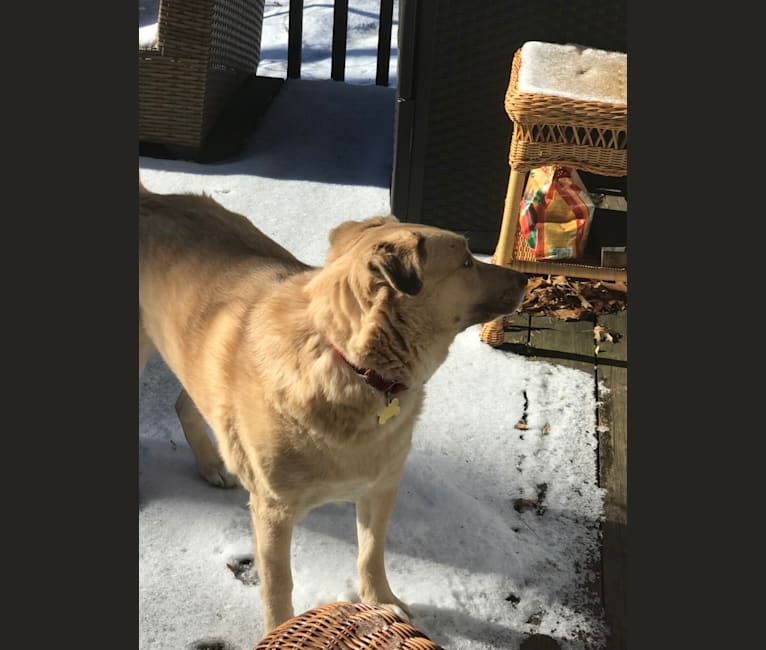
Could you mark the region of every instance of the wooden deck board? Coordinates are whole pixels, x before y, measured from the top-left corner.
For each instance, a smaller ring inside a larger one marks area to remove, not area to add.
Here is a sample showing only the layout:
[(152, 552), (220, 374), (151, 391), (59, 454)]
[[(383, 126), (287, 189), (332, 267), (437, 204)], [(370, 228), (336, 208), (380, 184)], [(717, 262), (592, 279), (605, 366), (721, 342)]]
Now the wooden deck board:
[(598, 316), (596, 323), (604, 326), (615, 335), (615, 342), (600, 341), (598, 354), (595, 353), (594, 323), (587, 321), (566, 322), (556, 318), (515, 314), (506, 328), (505, 342), (500, 348), (514, 353), (578, 369), (593, 375), (595, 391), (600, 382), (610, 391), (599, 397), (597, 415), (599, 443), (598, 448), (598, 484), (606, 490), (601, 557), (592, 568), (597, 577), (596, 583), (586, 586), (599, 596), (604, 608), (605, 623), (608, 629), (607, 650), (623, 650), (627, 648), (626, 565), (627, 541), (627, 310), (618, 313)]
[[(596, 387), (596, 373), (593, 332), (593, 323), (588, 321), (566, 321), (553, 317), (533, 316), (530, 320), (530, 337), (529, 352), (530, 358), (543, 360), (552, 363), (580, 370), (592, 376), (594, 394)], [(603, 601), (601, 573), (601, 558), (596, 555), (587, 567), (594, 577), (585, 583), (583, 588), (591, 592), (596, 602)]]
[(529, 348), (530, 316), (525, 313), (515, 313), (513, 316), (506, 319), (504, 342), (502, 348), (508, 351), (525, 356), (529, 356)]
[(530, 320), (530, 356), (566, 366), (582, 370), (595, 375), (595, 364), (593, 334), (593, 324), (587, 321), (563, 321), (554, 317), (533, 316)]
[(602, 397), (598, 413), (599, 429), (599, 483), (606, 491), (602, 546), (602, 590), (606, 622), (609, 629), (608, 649), (613, 650), (624, 650), (627, 646), (627, 573), (626, 568), (627, 546), (627, 323), (627, 311), (599, 316), (597, 323), (622, 336), (614, 343), (601, 341), (597, 358), (597, 381), (610, 390)]

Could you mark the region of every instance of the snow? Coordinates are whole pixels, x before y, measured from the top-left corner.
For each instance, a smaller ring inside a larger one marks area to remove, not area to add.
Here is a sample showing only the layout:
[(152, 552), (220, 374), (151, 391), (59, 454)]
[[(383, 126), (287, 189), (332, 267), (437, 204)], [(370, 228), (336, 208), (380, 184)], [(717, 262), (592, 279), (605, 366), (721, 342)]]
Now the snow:
[[(388, 531), (386, 561), (389, 580), (395, 593), (412, 607), (414, 625), (449, 650), (515, 650), (530, 632), (550, 634), (567, 650), (602, 647), (603, 637), (598, 601), (586, 585), (595, 578), (589, 567), (597, 563), (603, 492), (596, 484), (596, 397), (591, 374), (493, 349), (479, 341), (478, 325), (458, 335), (446, 361), (429, 382), (424, 410), (419, 420)], [(355, 85), (315, 79), (287, 80), (238, 158), (210, 165), (139, 157), (142, 182), (155, 192), (205, 191), (229, 209), (244, 214), (266, 233), (309, 264), (321, 265), (328, 249), (327, 232), (343, 221), (390, 213), (389, 191), (393, 156), (394, 89), (361, 83), (375, 74), (374, 64), (354, 72)], [(259, 588), (240, 582), (226, 565), (252, 556), (250, 522), (246, 491), (212, 488), (200, 477), (173, 408), (180, 386), (162, 360), (153, 358), (139, 381), (139, 646), (141, 650), (187, 649), (203, 642), (221, 642), (229, 650), (250, 650), (263, 636)], [(295, 610), (297, 614), (323, 602), (356, 598), (356, 536), (353, 504), (328, 504), (311, 512), (295, 529), (292, 548)], [(535, 499), (542, 484), (547, 486), (543, 512), (514, 510), (514, 499)], [(321, 32), (307, 6), (303, 37)], [(275, 3), (267, 3), (267, 13), (282, 20)], [(527, 431), (514, 428), (526, 414)]]
[(518, 75), (518, 89), (524, 92), (559, 96), (582, 101), (597, 101), (623, 105), (627, 104), (627, 54), (586, 47), (572, 44), (561, 44), (536, 41), (528, 41), (521, 47), (521, 63)]
[(149, 49), (155, 46), (158, 33), (159, 0), (139, 0), (138, 6), (139, 12), (139, 49)]

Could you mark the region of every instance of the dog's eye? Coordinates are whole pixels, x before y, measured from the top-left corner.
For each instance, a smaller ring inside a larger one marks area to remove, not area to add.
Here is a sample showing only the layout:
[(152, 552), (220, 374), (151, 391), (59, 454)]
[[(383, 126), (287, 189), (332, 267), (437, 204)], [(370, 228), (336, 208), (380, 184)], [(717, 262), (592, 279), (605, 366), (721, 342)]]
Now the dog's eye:
[(472, 258), (468, 257), (464, 262), (463, 267), (466, 268), (472, 268), (473, 266), (473, 262)]

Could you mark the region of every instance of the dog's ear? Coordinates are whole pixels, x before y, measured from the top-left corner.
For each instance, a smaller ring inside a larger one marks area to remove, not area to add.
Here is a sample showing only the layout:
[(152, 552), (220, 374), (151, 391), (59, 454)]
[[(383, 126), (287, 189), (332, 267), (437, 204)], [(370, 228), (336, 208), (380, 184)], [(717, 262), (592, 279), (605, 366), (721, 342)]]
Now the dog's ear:
[(330, 231), (329, 236), (330, 247), (334, 248), (338, 247), (345, 249), (363, 234), (367, 229), (391, 223), (399, 223), (395, 216), (378, 216), (362, 221), (347, 221), (339, 225)]
[(390, 241), (377, 243), (374, 248), (372, 256), (368, 266), (371, 271), (382, 276), (388, 284), (398, 291), (412, 296), (416, 295), (421, 291), (423, 284), (423, 265), (425, 261), (425, 239), (421, 236), (414, 233), (408, 233), (408, 236), (398, 241)]

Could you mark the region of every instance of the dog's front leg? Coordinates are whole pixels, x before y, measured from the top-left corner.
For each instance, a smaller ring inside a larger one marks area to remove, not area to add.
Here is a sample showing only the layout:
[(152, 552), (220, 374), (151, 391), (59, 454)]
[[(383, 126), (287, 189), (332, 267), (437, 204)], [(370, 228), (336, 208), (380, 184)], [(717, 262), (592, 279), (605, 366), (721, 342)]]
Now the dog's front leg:
[(250, 503), (253, 531), (253, 541), (260, 581), (260, 587), (264, 616), (264, 633), (268, 632), (281, 623), (293, 617), (291, 561), (291, 539), (295, 518), (281, 508), (271, 507), (262, 499), (251, 493)]
[(396, 498), (399, 483), (374, 486), (356, 501), (358, 543), (359, 547), (358, 562), (358, 570), (360, 581), (360, 596), (363, 603), (382, 606), (406, 620), (411, 619), (411, 614), (406, 604), (397, 598), (391, 590), (386, 575), (384, 559), (384, 550), (387, 526)]

